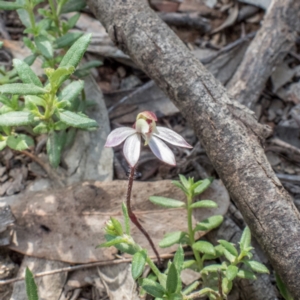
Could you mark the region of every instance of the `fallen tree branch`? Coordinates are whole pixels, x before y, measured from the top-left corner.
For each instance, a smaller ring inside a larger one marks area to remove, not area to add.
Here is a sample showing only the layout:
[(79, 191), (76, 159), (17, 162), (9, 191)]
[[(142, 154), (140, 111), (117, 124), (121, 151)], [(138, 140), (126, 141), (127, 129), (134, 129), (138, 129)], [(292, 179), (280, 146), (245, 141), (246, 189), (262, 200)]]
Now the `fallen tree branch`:
[(300, 216), (289, 195), (284, 189), (268, 162), (261, 144), (269, 133), (269, 129), (257, 123), (250, 111), (237, 103), (230, 100), (224, 88), (202, 65), (171, 30), (159, 18), (148, 6), (144, 0), (88, 0), (88, 4), (107, 30), (111, 37), (118, 46), (131, 57), (133, 61), (151, 77), (168, 95), (194, 128), (196, 134), (201, 141), (211, 161), (243, 216), (246, 222), (268, 256), (273, 266), (296, 299), (300, 299), (300, 291), (299, 287), (300, 277)]
[(267, 81), (275, 67), (282, 62), (284, 58), (295, 44), (297, 37), (297, 31), (300, 31), (300, 0), (273, 0), (269, 8), (262, 26), (254, 39), (248, 48), (243, 60), (232, 79), (227, 85), (228, 91), (231, 95), (241, 103), (252, 109), (264, 89)]

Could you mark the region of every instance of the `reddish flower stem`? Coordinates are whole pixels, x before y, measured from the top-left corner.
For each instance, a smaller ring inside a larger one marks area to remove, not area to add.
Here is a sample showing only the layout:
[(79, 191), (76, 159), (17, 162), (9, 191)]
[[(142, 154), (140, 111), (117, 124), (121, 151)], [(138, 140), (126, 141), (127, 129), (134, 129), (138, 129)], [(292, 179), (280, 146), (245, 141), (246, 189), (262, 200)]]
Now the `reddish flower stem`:
[(157, 258), (159, 265), (161, 265), (161, 260), (158, 252), (152, 240), (147, 232), (142, 226), (138, 220), (136, 216), (133, 212), (131, 208), (131, 195), (134, 177), (135, 169), (134, 167), (130, 167), (130, 172), (128, 186), (127, 193), (126, 202), (128, 213), (130, 219), (135, 225), (143, 234), (146, 238), (150, 244)]

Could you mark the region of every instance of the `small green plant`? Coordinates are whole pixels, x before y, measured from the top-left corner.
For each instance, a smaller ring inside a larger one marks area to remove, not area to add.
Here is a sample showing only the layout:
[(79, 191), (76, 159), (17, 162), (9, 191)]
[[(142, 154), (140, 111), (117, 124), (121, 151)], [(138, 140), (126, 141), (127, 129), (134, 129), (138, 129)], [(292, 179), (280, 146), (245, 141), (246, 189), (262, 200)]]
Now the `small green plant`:
[(289, 291), (288, 291), (286, 286), (281, 279), (277, 273), (275, 273), (276, 284), (279, 290), (282, 297), (286, 300), (294, 300)]
[[(112, 217), (107, 223), (105, 229), (106, 242), (99, 247), (107, 247), (114, 246), (121, 251), (133, 255), (132, 266), (132, 277), (138, 281), (143, 293), (148, 293), (157, 299), (178, 300), (193, 299), (197, 297), (206, 296), (211, 300), (225, 300), (232, 289), (233, 281), (236, 277), (251, 279), (256, 279), (255, 272), (262, 273), (269, 273), (268, 269), (262, 264), (252, 259), (251, 234), (249, 228), (245, 228), (239, 243), (239, 252), (235, 245), (225, 240), (219, 240), (219, 244), (215, 246), (205, 240), (195, 241), (197, 231), (205, 232), (218, 227), (223, 222), (223, 217), (218, 215), (207, 218), (193, 226), (192, 219), (193, 209), (217, 208), (217, 204), (211, 200), (194, 201), (196, 197), (208, 188), (212, 182), (211, 178), (195, 182), (193, 178), (188, 178), (179, 174), (179, 181), (173, 181), (173, 184), (182, 190), (186, 197), (186, 202), (158, 196), (149, 197), (152, 203), (168, 208), (185, 208), (187, 212), (187, 230), (183, 232), (179, 231), (166, 234), (159, 244), (160, 247), (169, 247), (178, 243), (178, 248), (175, 254), (173, 261), (169, 261), (167, 268), (164, 272), (160, 271), (148, 255), (146, 250), (136, 243), (131, 235), (130, 228), (130, 220), (136, 225), (148, 240), (160, 262), (158, 253), (146, 230), (141, 226), (131, 208), (130, 200), (135, 168), (140, 154), (141, 138), (145, 139), (145, 145), (149, 145), (154, 154), (162, 161), (174, 165), (176, 161), (171, 150), (160, 139), (167, 141), (174, 145), (188, 148), (192, 147), (184, 139), (170, 129), (156, 126), (156, 116), (151, 112), (141, 112), (132, 128), (121, 127), (115, 130), (108, 136), (106, 146), (113, 147), (125, 141), (123, 151), (131, 169), (129, 179), (126, 206), (123, 202), (122, 209), (125, 221), (124, 229), (118, 220)], [(189, 286), (183, 287), (180, 277), (181, 271), (190, 268), (200, 273), (200, 280), (196, 281)], [(193, 249), (194, 259), (185, 261), (183, 248), (185, 244)], [(153, 272), (146, 278), (140, 278), (147, 263)], [(213, 259), (214, 263), (210, 263)]]
[(27, 266), (25, 273), (25, 278), (26, 292), (28, 299), (29, 300), (38, 300), (38, 292), (36, 284), (34, 280), (34, 277), (32, 273)]
[[(47, 134), (47, 152), (51, 166), (58, 167), (63, 149), (71, 144), (74, 138), (76, 129), (91, 130), (98, 126), (96, 122), (90, 119), (84, 114), (85, 110), (92, 103), (85, 98), (84, 82), (79, 79), (87, 75), (92, 68), (102, 63), (98, 61), (93, 61), (78, 67), (90, 41), (91, 36), (80, 33), (68, 32), (77, 24), (80, 14), (76, 12), (67, 22), (61, 21), (61, 14), (82, 9), (85, 5), (85, 1), (63, 0), (48, 0), (48, 7), (36, 9), (37, 5), (43, 2), (43, 0), (17, 0), (16, 2), (0, 1), (0, 9), (11, 10), (17, 10), (20, 18), (26, 28), (23, 32), (28, 35), (23, 38), (24, 43), (33, 53), (22, 61), (17, 59), (13, 59), (13, 70), (0, 69), (0, 111), (0, 151), (6, 147), (20, 151), (34, 145), (33, 137), (42, 134)], [(34, 73), (30, 67), (38, 56), (43, 61), (44, 74), (39, 77)], [(40, 16), (40, 21), (37, 22), (35, 16), (37, 12)]]

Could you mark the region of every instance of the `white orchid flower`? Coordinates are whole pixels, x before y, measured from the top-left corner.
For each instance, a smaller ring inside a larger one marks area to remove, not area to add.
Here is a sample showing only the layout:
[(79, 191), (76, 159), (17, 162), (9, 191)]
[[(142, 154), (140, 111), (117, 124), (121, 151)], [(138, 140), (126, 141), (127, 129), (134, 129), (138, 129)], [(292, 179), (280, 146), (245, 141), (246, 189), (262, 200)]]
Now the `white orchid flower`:
[(131, 167), (135, 167), (140, 157), (141, 145), (141, 138), (145, 139), (145, 145), (148, 145), (156, 157), (167, 164), (176, 165), (175, 156), (168, 146), (161, 140), (163, 140), (173, 145), (186, 148), (193, 148), (179, 134), (167, 128), (156, 126), (157, 117), (153, 112), (145, 111), (138, 114), (136, 121), (132, 128), (126, 127), (121, 127), (114, 130), (108, 135), (105, 147), (114, 147), (119, 145), (125, 141), (123, 148), (124, 156)]

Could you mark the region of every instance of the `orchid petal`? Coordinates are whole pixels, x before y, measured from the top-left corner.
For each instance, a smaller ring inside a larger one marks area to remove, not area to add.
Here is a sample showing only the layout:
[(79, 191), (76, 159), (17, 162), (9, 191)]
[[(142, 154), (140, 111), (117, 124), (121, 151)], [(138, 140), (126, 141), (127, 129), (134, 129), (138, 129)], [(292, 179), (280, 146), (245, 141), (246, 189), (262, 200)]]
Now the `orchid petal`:
[(185, 141), (183, 137), (182, 137), (178, 134), (172, 130), (170, 129), (158, 126), (156, 128), (158, 133), (153, 133), (154, 136), (158, 137), (163, 140), (173, 145), (186, 148), (192, 148), (192, 146)]
[(168, 164), (172, 165), (176, 165), (176, 163), (174, 155), (170, 148), (162, 141), (159, 139), (153, 136), (149, 142), (149, 146), (152, 151), (157, 158)]
[(114, 130), (108, 135), (105, 147), (114, 147), (119, 145), (120, 144), (127, 138), (131, 135), (137, 132), (136, 131), (136, 130), (132, 128), (126, 127), (121, 127)]
[(125, 142), (123, 148), (123, 152), (126, 159), (130, 166), (133, 167), (137, 164), (138, 161), (140, 156), (141, 146), (141, 138), (140, 134), (136, 133), (128, 137)]
[(138, 119), (135, 124), (135, 126), (136, 132), (144, 134), (148, 133), (150, 129), (150, 125), (148, 124), (146, 120), (142, 119)]

